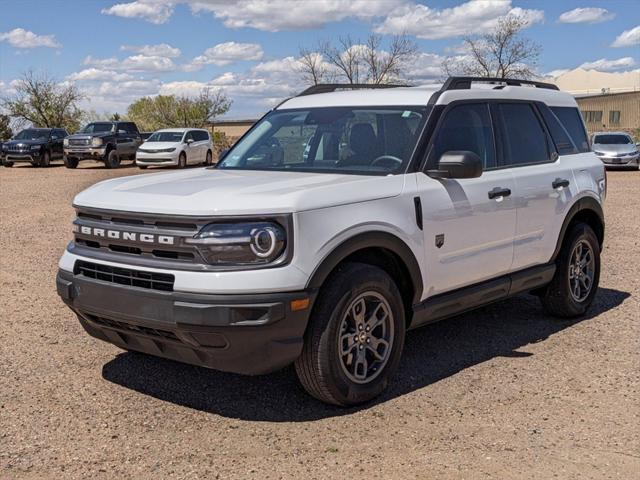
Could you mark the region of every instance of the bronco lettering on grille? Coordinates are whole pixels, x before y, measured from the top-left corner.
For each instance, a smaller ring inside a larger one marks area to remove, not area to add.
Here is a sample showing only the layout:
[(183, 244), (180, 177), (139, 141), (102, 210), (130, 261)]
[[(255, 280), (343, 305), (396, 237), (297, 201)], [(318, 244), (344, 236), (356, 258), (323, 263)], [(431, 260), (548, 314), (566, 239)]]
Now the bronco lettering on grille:
[(117, 240), (136, 241), (147, 243), (154, 243), (166, 245), (175, 245), (175, 237), (166, 235), (161, 235), (113, 230), (101, 228), (97, 228), (86, 226), (80, 226), (79, 229), (80, 233), (86, 235)]

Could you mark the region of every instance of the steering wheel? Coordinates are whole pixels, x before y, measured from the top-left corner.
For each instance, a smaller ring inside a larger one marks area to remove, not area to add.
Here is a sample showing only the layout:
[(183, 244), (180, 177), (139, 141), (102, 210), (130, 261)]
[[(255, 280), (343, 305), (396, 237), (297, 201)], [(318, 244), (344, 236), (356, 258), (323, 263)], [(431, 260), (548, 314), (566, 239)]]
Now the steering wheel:
[(383, 155), (376, 158), (370, 165), (373, 166), (389, 166), (389, 168), (395, 168), (399, 166), (403, 163), (403, 160), (395, 156), (391, 155)]

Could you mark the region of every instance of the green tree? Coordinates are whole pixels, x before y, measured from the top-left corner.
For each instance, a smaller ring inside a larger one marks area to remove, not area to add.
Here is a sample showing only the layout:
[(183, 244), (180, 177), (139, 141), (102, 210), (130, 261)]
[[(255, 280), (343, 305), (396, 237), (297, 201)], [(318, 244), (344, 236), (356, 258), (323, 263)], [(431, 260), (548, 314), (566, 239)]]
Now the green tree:
[(192, 97), (169, 95), (160, 95), (153, 97), (142, 97), (131, 104), (127, 111), (127, 116), (130, 120), (135, 122), (142, 131), (154, 131), (162, 128), (183, 127), (204, 127), (218, 116), (227, 112), (231, 106), (231, 102), (223, 91), (218, 89), (204, 88), (197, 97)]
[(4, 114), (0, 114), (0, 141), (4, 141), (10, 139), (13, 135), (13, 133), (10, 124), (10, 117)]
[(17, 83), (15, 87), (16, 91), (15, 96), (2, 98), (0, 102), (8, 115), (20, 121), (31, 123), (35, 126), (48, 128), (57, 127), (62, 127), (70, 131), (77, 131), (83, 119), (83, 112), (78, 105), (83, 96), (74, 84), (67, 85), (62, 84), (45, 74), (38, 75), (31, 71), (27, 71)]

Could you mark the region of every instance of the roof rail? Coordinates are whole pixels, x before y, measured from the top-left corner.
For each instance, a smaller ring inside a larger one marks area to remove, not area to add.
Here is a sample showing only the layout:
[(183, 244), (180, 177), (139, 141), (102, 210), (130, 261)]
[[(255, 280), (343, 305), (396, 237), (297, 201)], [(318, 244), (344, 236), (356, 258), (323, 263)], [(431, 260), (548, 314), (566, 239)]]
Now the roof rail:
[(558, 86), (554, 84), (521, 79), (502, 78), (490, 77), (449, 77), (442, 86), (441, 91), (465, 89), (470, 89), (472, 83), (488, 83), (505, 84), (509, 86), (517, 86), (530, 85), (539, 88), (554, 90), (559, 90)]
[(315, 94), (326, 93), (333, 92), (337, 90), (345, 90), (368, 89), (380, 89), (400, 87), (406, 87), (409, 85), (397, 84), (316, 84), (306, 89), (296, 96), (303, 96)]

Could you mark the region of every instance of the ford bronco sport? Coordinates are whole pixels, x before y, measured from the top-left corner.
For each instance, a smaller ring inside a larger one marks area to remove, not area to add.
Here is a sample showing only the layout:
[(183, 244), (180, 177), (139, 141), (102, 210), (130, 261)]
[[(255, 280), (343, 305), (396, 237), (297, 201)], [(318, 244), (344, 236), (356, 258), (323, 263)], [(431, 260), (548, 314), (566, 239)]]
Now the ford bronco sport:
[(119, 167), (122, 159), (135, 160), (136, 151), (142, 143), (142, 138), (135, 123), (122, 121), (114, 121), (110, 122), (95, 122), (87, 124), (79, 133), (67, 137), (64, 141), (64, 163), (67, 168), (76, 168), (80, 160), (93, 160), (103, 162), (107, 168), (115, 168)]
[(293, 363), (303, 387), (319, 400), (343, 406), (369, 401), (387, 387), (399, 365), (406, 331), (525, 291), (539, 296), (545, 309), (557, 318), (583, 315), (597, 292), (604, 232), (603, 203), (607, 188), (603, 163), (590, 151), (585, 128), (574, 99), (553, 85), (526, 81), (456, 77), (439, 87), (345, 89), (320, 84), (282, 103), (257, 122), (227, 153), (217, 167), (104, 181), (76, 195), (74, 237), (60, 260), (56, 289), (90, 335), (123, 348), (226, 371), (248, 374), (263, 374)]

